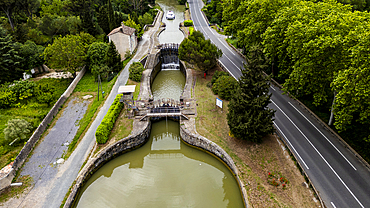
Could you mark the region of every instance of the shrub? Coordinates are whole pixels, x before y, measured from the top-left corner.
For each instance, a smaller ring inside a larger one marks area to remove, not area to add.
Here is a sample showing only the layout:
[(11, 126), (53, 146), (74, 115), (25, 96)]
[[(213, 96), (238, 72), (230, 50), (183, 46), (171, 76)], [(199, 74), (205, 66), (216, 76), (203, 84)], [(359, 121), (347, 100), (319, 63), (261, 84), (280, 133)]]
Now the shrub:
[(10, 142), (11, 142), (11, 144), (18, 140), (22, 140), (26, 138), (28, 134), (32, 131), (32, 126), (30, 123), (23, 119), (11, 119), (10, 121), (9, 119), (6, 125), (7, 126), (4, 130), (5, 141), (6, 140)]
[(11, 91), (5, 89), (0, 91), (0, 108), (3, 109), (11, 107), (16, 101), (18, 99), (14, 96), (16, 95)]
[(35, 87), (38, 85), (34, 82), (26, 80), (21, 80), (17, 81), (17, 80), (10, 85), (9, 90), (15, 93), (17, 99), (22, 100), (26, 99), (33, 96), (34, 94)]
[(186, 0), (178, 0), (178, 2), (180, 5), (184, 5), (186, 2)]
[(101, 123), (98, 127), (95, 134), (97, 143), (100, 144), (105, 144), (109, 138), (109, 135), (111, 131), (112, 130), (116, 120), (124, 106), (124, 104), (119, 102), (119, 101), (122, 96), (122, 94), (118, 94), (115, 99)]
[(194, 32), (194, 28), (192, 27), (187, 28), (189, 29), (189, 35), (190, 35)]
[(218, 78), (212, 88), (212, 91), (216, 94), (218, 94), (221, 99), (229, 100), (232, 98), (232, 94), (233, 94), (238, 85), (237, 81), (232, 77), (230, 76), (222, 76)]
[(230, 75), (226, 72), (222, 71), (216, 71), (212, 77), (211, 81), (212, 85), (214, 84), (219, 77), (223, 76), (227, 76)]
[(143, 66), (140, 62), (136, 62), (132, 63), (129, 69), (130, 75), (129, 73), (129, 78), (134, 81), (136, 82), (140, 82), (141, 81), (142, 73), (145, 70)]
[(185, 20), (184, 22), (184, 26), (187, 27), (189, 26), (193, 26), (193, 21), (191, 20)]

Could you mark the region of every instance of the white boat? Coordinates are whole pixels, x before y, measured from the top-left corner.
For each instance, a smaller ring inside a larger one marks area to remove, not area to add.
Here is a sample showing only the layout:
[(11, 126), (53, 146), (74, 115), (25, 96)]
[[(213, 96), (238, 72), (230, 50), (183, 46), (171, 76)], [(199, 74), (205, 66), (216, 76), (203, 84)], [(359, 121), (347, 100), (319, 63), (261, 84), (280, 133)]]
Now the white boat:
[(175, 19), (175, 15), (174, 15), (173, 11), (168, 11), (166, 18), (166, 19), (171, 20)]

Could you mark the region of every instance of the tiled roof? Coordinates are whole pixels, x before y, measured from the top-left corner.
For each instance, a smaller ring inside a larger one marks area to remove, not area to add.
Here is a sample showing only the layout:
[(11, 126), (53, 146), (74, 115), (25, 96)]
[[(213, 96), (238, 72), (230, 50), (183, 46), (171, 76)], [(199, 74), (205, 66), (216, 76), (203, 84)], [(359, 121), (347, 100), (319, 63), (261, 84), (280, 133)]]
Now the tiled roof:
[(132, 35), (135, 31), (136, 29), (123, 25), (119, 27), (112, 30), (107, 36), (113, 35), (114, 34), (120, 32), (127, 35)]

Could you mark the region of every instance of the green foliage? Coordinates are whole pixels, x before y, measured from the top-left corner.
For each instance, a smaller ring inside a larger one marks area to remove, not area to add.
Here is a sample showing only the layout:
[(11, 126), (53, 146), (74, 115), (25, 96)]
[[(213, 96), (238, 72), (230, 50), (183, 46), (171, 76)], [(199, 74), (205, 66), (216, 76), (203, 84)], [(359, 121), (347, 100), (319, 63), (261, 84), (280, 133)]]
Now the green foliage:
[(206, 15), (206, 16), (210, 22), (211, 23), (219, 24), (220, 25), (222, 24), (223, 10), (222, 1), (218, 0), (213, 0), (205, 6), (203, 10)]
[(95, 65), (104, 64), (105, 62), (105, 60), (104, 59), (107, 52), (108, 46), (108, 44), (103, 42), (93, 42), (89, 47), (87, 53), (87, 57), (88, 65), (91, 66)]
[(108, 21), (109, 29), (110, 31), (114, 29), (115, 27), (114, 22), (115, 24), (114, 13), (112, 6), (111, 0), (108, 0), (108, 7), (107, 11)]
[(55, 39), (54, 43), (48, 45), (43, 53), (50, 67), (57, 69), (65, 70), (71, 72), (73, 76), (76, 76), (76, 71), (80, 68), (85, 65), (85, 55), (89, 45), (95, 40), (91, 35), (85, 33), (81, 33), (78, 35), (68, 35), (64, 37), (60, 37)]
[(139, 24), (144, 26), (145, 25), (149, 25), (153, 23), (153, 18), (151, 14), (147, 12), (148, 13), (143, 14), (145, 15), (139, 16), (138, 22), (139, 20)]
[(189, 35), (193, 34), (194, 30), (194, 27), (190, 26), (192, 27), (188, 27), (189, 31)]
[(194, 31), (188, 38), (182, 41), (179, 48), (179, 58), (193, 64), (196, 64), (202, 71), (206, 71), (209, 69), (214, 67), (217, 63), (217, 59), (222, 56), (222, 51), (212, 44), (210, 40), (205, 40), (204, 35), (199, 31)]
[(106, 80), (108, 79), (108, 75), (111, 71), (111, 70), (107, 65), (101, 64), (95, 64), (97, 65), (92, 65), (91, 70), (91, 72), (94, 76), (96, 81), (98, 78), (98, 76), (99, 74), (102, 80)]
[(109, 138), (109, 135), (114, 126), (116, 120), (124, 106), (124, 103), (120, 103), (119, 101), (122, 96), (122, 94), (118, 94), (115, 99), (101, 123), (98, 127), (95, 134), (97, 143), (100, 144), (105, 144)]
[(131, 64), (129, 68), (129, 73), (130, 71), (129, 78), (132, 80), (136, 82), (140, 82), (141, 81), (142, 73), (145, 70), (143, 66), (140, 62), (135, 62)]
[(10, 121), (9, 119), (6, 125), (7, 126), (4, 130), (5, 140), (7, 140), (9, 142), (14, 142), (17, 140), (24, 140), (27, 136), (32, 130), (32, 125), (26, 121), (22, 119), (11, 119)]
[(185, 28), (186, 27), (193, 26), (193, 21), (191, 20), (185, 20), (184, 23)]
[(14, 94), (18, 101), (19, 100), (24, 100), (34, 95), (35, 89), (37, 85), (36, 83), (31, 81), (25, 80), (16, 80), (9, 86), (9, 90), (14, 93)]
[(6, 31), (0, 25), (0, 84), (7, 82), (13, 81), (15, 79), (19, 79), (22, 75), (23, 70), (21, 70), (21, 64), (22, 58), (19, 54), (19, 47), (17, 47), (16, 43), (13, 42), (10, 35), (6, 35)]
[(113, 41), (112, 40), (109, 44), (108, 49), (105, 55), (105, 57), (104, 59), (106, 64), (110, 69), (111, 71), (116, 72), (120, 72), (122, 68), (122, 63), (120, 54), (119, 54)]
[(268, 134), (273, 133), (273, 121), (274, 111), (268, 108), (270, 101), (271, 94), (269, 94), (269, 77), (264, 77), (262, 71), (264, 64), (261, 52), (259, 49), (253, 46), (247, 57), (247, 63), (242, 71), (242, 75), (239, 79), (238, 83), (238, 87), (229, 103), (228, 107), (229, 111), (227, 115), (228, 124), (231, 132), (235, 137), (246, 140), (259, 143), (262, 142), (262, 138)]
[(44, 50), (44, 47), (40, 45), (36, 45), (33, 41), (27, 40), (20, 48), (20, 55), (23, 59), (22, 63), (21, 61), (22, 68), (24, 71), (29, 70), (39, 66), (43, 64), (44, 62), (44, 60), (42, 54)]
[(129, 14), (128, 20), (123, 22), (124, 24), (125, 25), (132, 28), (136, 29), (135, 33), (136, 33), (137, 38), (140, 38), (143, 34), (142, 27), (139, 23), (138, 25), (134, 20), (132, 20), (130, 15)]
[(222, 76), (218, 78), (212, 87), (212, 92), (213, 90), (214, 94), (218, 94), (220, 98), (226, 100), (230, 100), (238, 85), (237, 81), (232, 77), (230, 76)]
[(17, 100), (17, 98), (13, 92), (6, 88), (1, 88), (0, 95), (0, 108), (4, 109), (7, 108), (12, 107), (10, 106), (14, 105)]
[(177, 0), (180, 5), (184, 5), (185, 4), (187, 0)]
[(215, 71), (214, 75), (212, 76), (211, 83), (213, 85), (219, 77), (224, 76), (229, 76), (229, 74), (227, 72), (223, 71)]

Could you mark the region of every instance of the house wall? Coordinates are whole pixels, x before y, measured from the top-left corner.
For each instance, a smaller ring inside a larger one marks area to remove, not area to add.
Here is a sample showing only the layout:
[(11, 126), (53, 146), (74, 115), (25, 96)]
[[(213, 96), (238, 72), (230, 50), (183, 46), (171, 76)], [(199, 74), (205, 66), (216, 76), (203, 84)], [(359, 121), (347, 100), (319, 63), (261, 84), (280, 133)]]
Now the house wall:
[(130, 50), (132, 52), (130, 48), (130, 36), (126, 35), (122, 33), (119, 32), (109, 36), (111, 42), (112, 41), (113, 41), (115, 45), (117, 50), (121, 56), (121, 59), (124, 59), (125, 54), (127, 50)]

